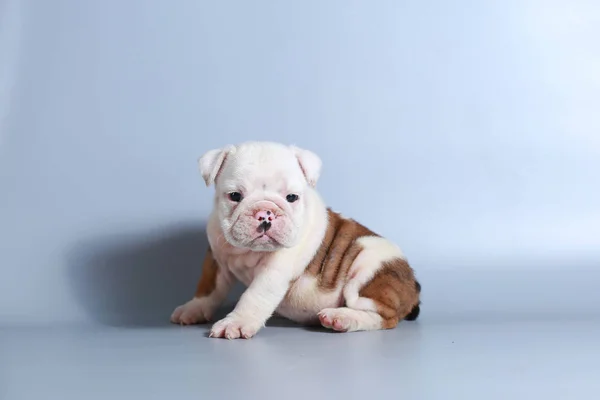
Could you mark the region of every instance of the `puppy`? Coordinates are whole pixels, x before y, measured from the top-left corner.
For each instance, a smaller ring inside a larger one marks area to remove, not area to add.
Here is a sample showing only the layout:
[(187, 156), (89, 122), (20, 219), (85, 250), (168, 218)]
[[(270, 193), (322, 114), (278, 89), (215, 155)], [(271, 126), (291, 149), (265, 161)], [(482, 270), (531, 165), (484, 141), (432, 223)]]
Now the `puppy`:
[(209, 322), (237, 279), (247, 286), (234, 310), (211, 327), (210, 337), (233, 339), (254, 337), (274, 313), (302, 324), (320, 324), (326, 328), (341, 332), (393, 329), (402, 320), (416, 320), (420, 311), (420, 285), (399, 247), (355, 221), (345, 218), (327, 207), (315, 188), (321, 169), (321, 159), (311, 151), (273, 142), (248, 142), (209, 151), (199, 159), (199, 169), (207, 186), (215, 185), (214, 206), (207, 225), (209, 243), (195, 295), (190, 301), (176, 308), (171, 316), (171, 322), (185, 325)]

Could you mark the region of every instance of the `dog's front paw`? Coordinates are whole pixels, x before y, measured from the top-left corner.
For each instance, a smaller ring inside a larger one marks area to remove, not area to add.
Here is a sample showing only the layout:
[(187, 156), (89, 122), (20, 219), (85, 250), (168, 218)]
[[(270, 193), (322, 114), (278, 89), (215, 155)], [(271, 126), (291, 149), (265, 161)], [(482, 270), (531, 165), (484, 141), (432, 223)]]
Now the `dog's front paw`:
[(172, 323), (184, 325), (201, 324), (210, 321), (212, 312), (212, 311), (204, 298), (195, 298), (176, 308), (173, 312), (170, 319)]
[(215, 338), (219, 338), (236, 339), (240, 338), (249, 339), (256, 335), (262, 326), (261, 323), (251, 318), (244, 318), (242, 317), (230, 315), (215, 323), (212, 328), (210, 333), (210, 337)]

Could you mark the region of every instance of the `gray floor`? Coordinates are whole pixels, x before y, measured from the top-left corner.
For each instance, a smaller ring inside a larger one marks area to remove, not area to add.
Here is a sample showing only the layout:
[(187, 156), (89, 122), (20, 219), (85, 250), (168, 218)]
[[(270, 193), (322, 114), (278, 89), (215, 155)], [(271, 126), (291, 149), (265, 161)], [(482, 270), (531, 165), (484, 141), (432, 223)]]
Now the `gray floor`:
[(600, 321), (581, 318), (569, 320), (493, 320), (433, 322), (424, 317), (420, 322), (403, 324), (393, 331), (344, 334), (337, 334), (319, 330), (309, 330), (274, 319), (257, 337), (248, 341), (231, 341), (206, 338), (207, 326), (183, 327), (169, 325), (154, 327), (63, 326), (59, 327), (7, 327), (0, 329), (1, 369), (0, 394), (2, 399), (133, 399), (218, 398), (224, 400), (242, 398), (278, 399), (323, 398), (379, 398), (430, 399), (600, 399), (600, 361), (599, 357)]

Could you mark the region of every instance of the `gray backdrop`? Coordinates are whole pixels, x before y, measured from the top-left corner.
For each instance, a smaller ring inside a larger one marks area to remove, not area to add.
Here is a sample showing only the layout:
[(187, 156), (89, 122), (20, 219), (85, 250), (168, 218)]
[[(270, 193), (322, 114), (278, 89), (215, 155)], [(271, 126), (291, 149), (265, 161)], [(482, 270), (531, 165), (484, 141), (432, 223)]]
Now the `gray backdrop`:
[(319, 187), (328, 204), (398, 242), (408, 255), (423, 285), (423, 319), (511, 318), (598, 313), (600, 273), (600, 45), (600, 3), (591, 1), (527, 0), (502, 1), (246, 2), (79, 0), (0, 0), (0, 324), (94, 322), (110, 325), (165, 324), (173, 307), (192, 296), (206, 243), (203, 231), (213, 191), (204, 187), (195, 160), (208, 149), (245, 140), (275, 140), (307, 147), (320, 154), (325, 165)]

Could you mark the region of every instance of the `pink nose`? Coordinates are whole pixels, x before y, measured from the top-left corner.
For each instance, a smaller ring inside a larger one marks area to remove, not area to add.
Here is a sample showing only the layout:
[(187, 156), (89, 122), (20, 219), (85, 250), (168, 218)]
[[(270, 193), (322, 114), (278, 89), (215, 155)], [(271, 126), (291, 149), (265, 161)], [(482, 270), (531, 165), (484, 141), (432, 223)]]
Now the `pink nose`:
[(272, 221), (276, 218), (273, 212), (268, 210), (260, 210), (255, 213), (255, 219), (262, 222), (263, 221)]

